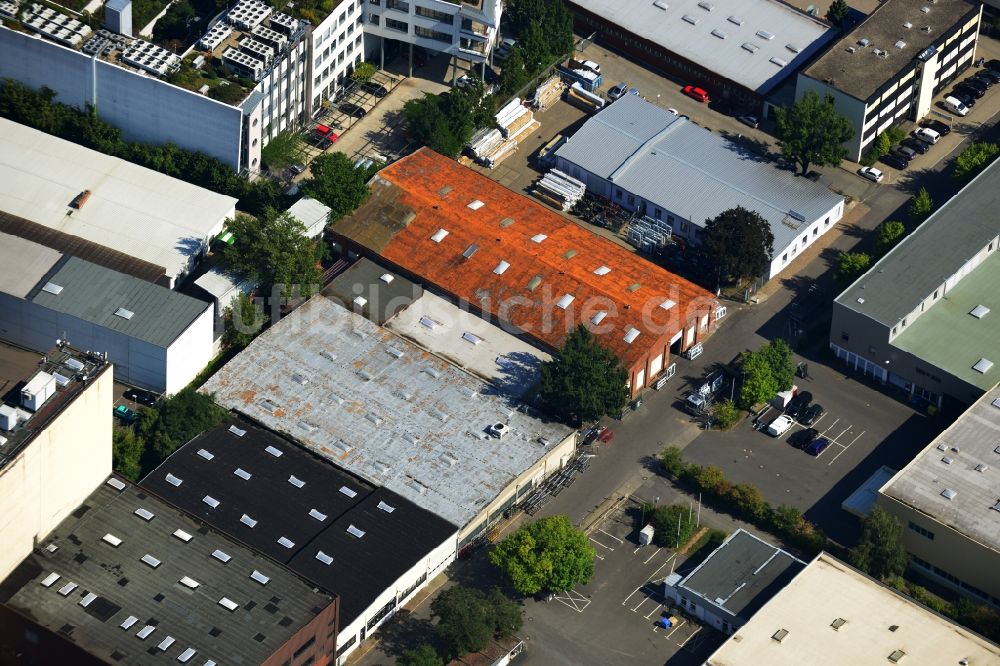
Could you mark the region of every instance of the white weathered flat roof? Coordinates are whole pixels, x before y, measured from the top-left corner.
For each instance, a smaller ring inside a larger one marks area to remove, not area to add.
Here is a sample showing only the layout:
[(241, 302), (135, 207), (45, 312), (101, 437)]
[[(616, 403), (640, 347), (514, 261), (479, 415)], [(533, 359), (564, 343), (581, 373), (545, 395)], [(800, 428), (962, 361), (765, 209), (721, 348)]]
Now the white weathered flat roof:
[(541, 362), (551, 361), (551, 355), (542, 351), (476, 315), (460, 308), (435, 294), (425, 291), (422, 296), (386, 322), (385, 327), (492, 383), (502, 391), (516, 397), (523, 395), (538, 379)]
[(301, 222), (306, 228), (306, 234), (310, 237), (314, 237), (321, 234), (327, 223), (331, 209), (317, 200), (304, 195), (292, 205), (288, 210), (290, 214)]
[(0, 256), (4, 260), (0, 272), (0, 291), (19, 298), (25, 298), (28, 294), (51, 269), (62, 255), (57, 251), (26, 239), (0, 232)]
[[(220, 404), (295, 439), (315, 453), (377, 485), (381, 485), (462, 528), (513, 481), (574, 432), (569, 427), (528, 414), (523, 407), (474, 376), (331, 301), (319, 294), (268, 329), (206, 382), (203, 388)], [(500, 421), (508, 424), (510, 432), (501, 440), (487, 434), (487, 428)]]
[(825, 553), (821, 553), (732, 636), (706, 661), (707, 666), (767, 665), (772, 666), (883, 666), (894, 663), (888, 658), (899, 649), (897, 662), (901, 665), (996, 664), (1000, 659), (1000, 647), (912, 601)]
[[(994, 388), (986, 393), (886, 484), (880, 492), (929, 516), (993, 550), (1000, 550), (1000, 388)], [(950, 500), (941, 493), (952, 489), (955, 493)]]
[[(209, 239), (220, 232), (226, 218), (233, 215), (237, 200), (4, 119), (0, 119), (0, 210), (55, 230), (91, 241), (164, 268), (167, 276), (175, 281), (186, 274)], [(92, 193), (79, 210), (71, 209), (70, 204), (86, 189)]]

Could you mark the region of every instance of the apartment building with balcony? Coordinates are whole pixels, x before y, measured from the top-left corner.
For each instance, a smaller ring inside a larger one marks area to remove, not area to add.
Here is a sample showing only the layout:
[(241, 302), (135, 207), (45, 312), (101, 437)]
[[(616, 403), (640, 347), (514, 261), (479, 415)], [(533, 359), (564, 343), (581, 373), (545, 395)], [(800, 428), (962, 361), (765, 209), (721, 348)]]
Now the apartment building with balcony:
[(498, 0), (365, 0), (367, 4), (365, 31), (371, 38), (368, 48), (369, 57), (384, 58), (387, 40), (394, 40), (408, 45), (412, 64), (412, 47), (417, 46), (433, 51), (445, 53), (474, 65), (485, 65), (496, 37), (502, 12), (502, 2)]

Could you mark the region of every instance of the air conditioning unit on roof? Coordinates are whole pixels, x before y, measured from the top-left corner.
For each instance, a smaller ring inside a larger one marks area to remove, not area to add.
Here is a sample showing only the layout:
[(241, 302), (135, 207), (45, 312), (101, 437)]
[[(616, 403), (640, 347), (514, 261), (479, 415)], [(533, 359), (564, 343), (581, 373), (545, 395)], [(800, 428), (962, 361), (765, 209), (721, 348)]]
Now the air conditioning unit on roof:
[(490, 427), (490, 431), (493, 436), (499, 439), (503, 439), (510, 431), (510, 427), (505, 423), (499, 422), (494, 424)]

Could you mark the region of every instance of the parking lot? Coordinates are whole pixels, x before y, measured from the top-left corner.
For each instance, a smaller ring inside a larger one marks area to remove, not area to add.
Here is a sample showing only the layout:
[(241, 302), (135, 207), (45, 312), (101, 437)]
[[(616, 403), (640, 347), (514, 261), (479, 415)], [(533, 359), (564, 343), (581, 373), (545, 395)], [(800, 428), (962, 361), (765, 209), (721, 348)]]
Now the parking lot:
[[(659, 585), (663, 578), (679, 567), (681, 560), (673, 550), (652, 545), (639, 546), (637, 526), (640, 522), (641, 502), (635, 498), (627, 498), (589, 531), (588, 536), (597, 553), (593, 580), (589, 584), (554, 596), (550, 601), (529, 602), (524, 632), (533, 638), (522, 661), (526, 664), (628, 663), (633, 664), (701, 664), (724, 638), (716, 632), (705, 629), (665, 603)], [(655, 621), (667, 615), (676, 616), (681, 622), (668, 629), (656, 628)]]
[(794, 445), (804, 427), (797, 423), (779, 438), (754, 430), (752, 418), (746, 418), (728, 432), (709, 430), (703, 432), (684, 449), (685, 459), (699, 464), (720, 467), (731, 482), (753, 484), (772, 505), (787, 504), (796, 507), (837, 541), (847, 543), (857, 532), (857, 523), (841, 511), (840, 504), (882, 464), (896, 470), (906, 464), (942, 427), (940, 421), (915, 412), (911, 407), (841, 371), (834, 360), (831, 364), (809, 363), (809, 378), (796, 380), (799, 387), (812, 393), (813, 401), (822, 405), (826, 412), (811, 426), (830, 441), (830, 445), (815, 457)]

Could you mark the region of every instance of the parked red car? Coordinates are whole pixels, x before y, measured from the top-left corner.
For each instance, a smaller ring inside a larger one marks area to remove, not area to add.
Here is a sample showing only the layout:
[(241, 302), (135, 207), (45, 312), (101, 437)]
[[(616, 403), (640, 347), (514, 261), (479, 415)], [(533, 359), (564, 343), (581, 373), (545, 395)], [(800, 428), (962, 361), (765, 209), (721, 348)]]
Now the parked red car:
[(702, 103), (709, 103), (709, 96), (707, 92), (701, 88), (692, 85), (688, 85), (683, 88), (683, 93)]

